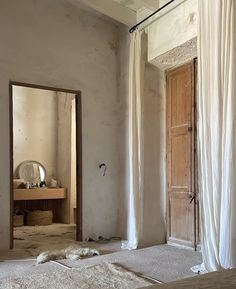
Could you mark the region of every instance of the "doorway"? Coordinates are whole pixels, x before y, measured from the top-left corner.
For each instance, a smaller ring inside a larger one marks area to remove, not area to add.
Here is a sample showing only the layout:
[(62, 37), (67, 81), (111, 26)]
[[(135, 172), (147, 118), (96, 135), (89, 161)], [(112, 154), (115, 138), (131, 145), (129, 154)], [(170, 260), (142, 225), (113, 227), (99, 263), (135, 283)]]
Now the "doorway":
[(14, 82), (10, 82), (10, 126), (11, 140), (10, 152), (11, 166), (10, 170), (11, 202), (11, 226), (10, 247), (23, 248), (30, 245), (30, 241), (37, 240), (40, 244), (40, 240), (49, 241), (82, 241), (82, 157), (81, 116), (81, 92), (72, 90)]
[(197, 62), (194, 60), (189, 63), (167, 72), (167, 187), (168, 191), (167, 195), (168, 202), (168, 206), (167, 210), (168, 214), (167, 221), (168, 219), (168, 243), (192, 248), (196, 250), (199, 242), (199, 225), (197, 182), (196, 133), (196, 76)]

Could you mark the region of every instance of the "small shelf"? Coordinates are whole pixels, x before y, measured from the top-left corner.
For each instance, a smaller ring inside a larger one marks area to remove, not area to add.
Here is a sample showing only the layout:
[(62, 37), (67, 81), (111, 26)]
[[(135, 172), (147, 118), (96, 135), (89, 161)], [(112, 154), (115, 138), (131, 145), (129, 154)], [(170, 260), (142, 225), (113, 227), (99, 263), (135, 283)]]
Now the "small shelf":
[(33, 189), (14, 189), (14, 195), (13, 199), (16, 201), (27, 200), (46, 200), (61, 199), (65, 199), (67, 198), (66, 189), (64, 188), (37, 188)]

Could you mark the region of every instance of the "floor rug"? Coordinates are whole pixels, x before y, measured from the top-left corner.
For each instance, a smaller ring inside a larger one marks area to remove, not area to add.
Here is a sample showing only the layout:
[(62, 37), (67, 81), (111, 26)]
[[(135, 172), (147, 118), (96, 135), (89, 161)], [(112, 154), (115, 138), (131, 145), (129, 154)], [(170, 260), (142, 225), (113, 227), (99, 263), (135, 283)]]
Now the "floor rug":
[(0, 280), (0, 289), (56, 289), (54, 288), (61, 289), (132, 289), (144, 287), (149, 286), (154, 284), (121, 267), (114, 264), (108, 263), (103, 263), (95, 265), (78, 269), (66, 270), (60, 270), (48, 273), (44, 273), (31, 275), (26, 277), (16, 278), (9, 278)]

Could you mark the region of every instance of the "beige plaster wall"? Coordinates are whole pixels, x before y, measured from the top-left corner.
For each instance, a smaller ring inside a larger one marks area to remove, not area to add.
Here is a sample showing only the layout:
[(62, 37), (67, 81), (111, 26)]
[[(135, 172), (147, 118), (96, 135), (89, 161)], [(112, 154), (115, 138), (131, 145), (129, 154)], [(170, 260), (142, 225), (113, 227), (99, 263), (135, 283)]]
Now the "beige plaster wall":
[(160, 70), (154, 66), (145, 62), (144, 71), (143, 111), (143, 127), (144, 141), (143, 139), (144, 152), (143, 156), (144, 162), (144, 198), (143, 221), (142, 244), (145, 245), (161, 243), (165, 243), (166, 235), (166, 164), (165, 157), (166, 153), (165, 140), (166, 133), (165, 132), (165, 74)]
[[(25, 0), (18, 1), (10, 0), (0, 2), (0, 36), (1, 40), (0, 51), (0, 186), (0, 249), (5, 249), (9, 247), (10, 227), (10, 191), (9, 178), (10, 174), (9, 137), (9, 80), (73, 89), (82, 91), (83, 180), (83, 233), (84, 239), (91, 234), (108, 236), (117, 235), (118, 215), (118, 195), (120, 191), (122, 164), (119, 142), (124, 133), (120, 128), (120, 112), (123, 95), (119, 95), (117, 90), (118, 64), (117, 48), (118, 34), (117, 26), (97, 16), (77, 8), (63, 0), (47, 0), (43, 1)], [(102, 173), (98, 167), (100, 162), (105, 162), (108, 168), (106, 177), (102, 177)]]
[(57, 158), (57, 179), (62, 187), (66, 188), (67, 192), (67, 199), (61, 201), (60, 214), (58, 218), (60, 222), (67, 223), (71, 223), (70, 213), (71, 215), (71, 204), (72, 194), (71, 189), (72, 167), (72, 142), (71, 138), (72, 132), (72, 100), (74, 95), (61, 92), (57, 92), (58, 102), (57, 111), (58, 115), (57, 138), (56, 156)]
[(141, 245), (149, 245), (161, 243), (164, 243), (166, 238), (166, 163), (165, 159), (166, 151), (165, 140), (166, 136), (165, 123), (165, 104), (166, 100), (165, 89), (165, 74), (159, 69), (151, 64), (148, 63), (148, 35), (144, 33), (142, 36), (142, 114), (143, 118), (142, 122), (143, 132), (143, 137), (144, 187), (144, 191), (143, 222), (143, 229), (141, 233)]
[(47, 172), (47, 179), (54, 178), (56, 177), (56, 158), (57, 136), (57, 100), (55, 92), (45, 90), (35, 89), (18, 86), (14, 86), (13, 91), (13, 121), (14, 131), (13, 140), (14, 148), (13, 146), (14, 162), (14, 177), (18, 179), (18, 166), (23, 162), (29, 160), (34, 160), (40, 162), (45, 168)]
[[(198, 5), (198, 1), (194, 0), (176, 0), (176, 1), (159, 13), (154, 21), (148, 28), (148, 61), (163, 70), (176, 66), (178, 66), (196, 57), (197, 53), (196, 39), (197, 35)], [(164, 5), (167, 1), (160, 1), (160, 6)]]
[(57, 219), (64, 223), (74, 223), (74, 208), (76, 208), (76, 192), (77, 194), (76, 185), (76, 131), (75, 96), (76, 95), (62, 92), (57, 92), (58, 101), (57, 104), (58, 123), (57, 128), (57, 144), (56, 148), (57, 168), (57, 174), (56, 178), (59, 182), (60, 186), (66, 188), (67, 192), (67, 199), (61, 201), (60, 212)]

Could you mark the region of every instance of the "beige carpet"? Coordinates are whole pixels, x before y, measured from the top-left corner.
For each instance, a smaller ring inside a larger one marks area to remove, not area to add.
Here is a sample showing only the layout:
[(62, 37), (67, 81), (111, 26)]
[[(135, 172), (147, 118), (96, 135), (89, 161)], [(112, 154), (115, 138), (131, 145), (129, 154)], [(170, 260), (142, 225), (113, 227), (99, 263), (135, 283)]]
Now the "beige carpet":
[(23, 288), (26, 289), (55, 289), (53, 288), (61, 289), (59, 288), (68, 289), (114, 289), (133, 289), (148, 286), (154, 284), (144, 279), (139, 277), (133, 273), (128, 271), (121, 267), (114, 264), (105, 263), (101, 264), (95, 265), (89, 267), (85, 267), (80, 269), (64, 270), (59, 270), (49, 273), (35, 274), (24, 277), (12, 279), (13, 278), (8, 278), (4, 280), (0, 280), (0, 289), (8, 289), (6, 288), (15, 289)]
[(106, 262), (119, 264), (124, 267), (141, 275), (150, 277), (161, 281), (165, 283), (190, 277), (197, 275), (192, 272), (190, 268), (197, 264), (201, 264), (202, 260), (201, 253), (192, 251), (188, 249), (184, 249), (168, 245), (159, 245), (142, 249), (130, 251), (123, 251), (110, 254), (82, 260), (80, 262), (65, 260), (61, 263), (71, 266), (69, 267), (80, 268), (84, 266)]
[[(93, 257), (84, 260), (74, 261), (62, 260), (60, 262), (70, 267), (79, 268), (87, 266), (99, 264), (105, 262), (118, 264), (125, 268), (138, 274), (150, 277), (165, 282), (169, 282), (189, 277), (196, 276), (190, 269), (193, 265), (201, 264), (202, 260), (200, 253), (189, 250), (173, 247), (169, 245), (160, 245), (132, 251), (126, 251), (116, 252), (111, 254)], [(57, 270), (59, 266), (53, 263), (48, 263), (41, 265), (36, 265), (36, 258), (32, 259), (16, 260), (0, 262), (0, 278), (11, 277), (19, 277), (36, 273), (51, 272)]]

